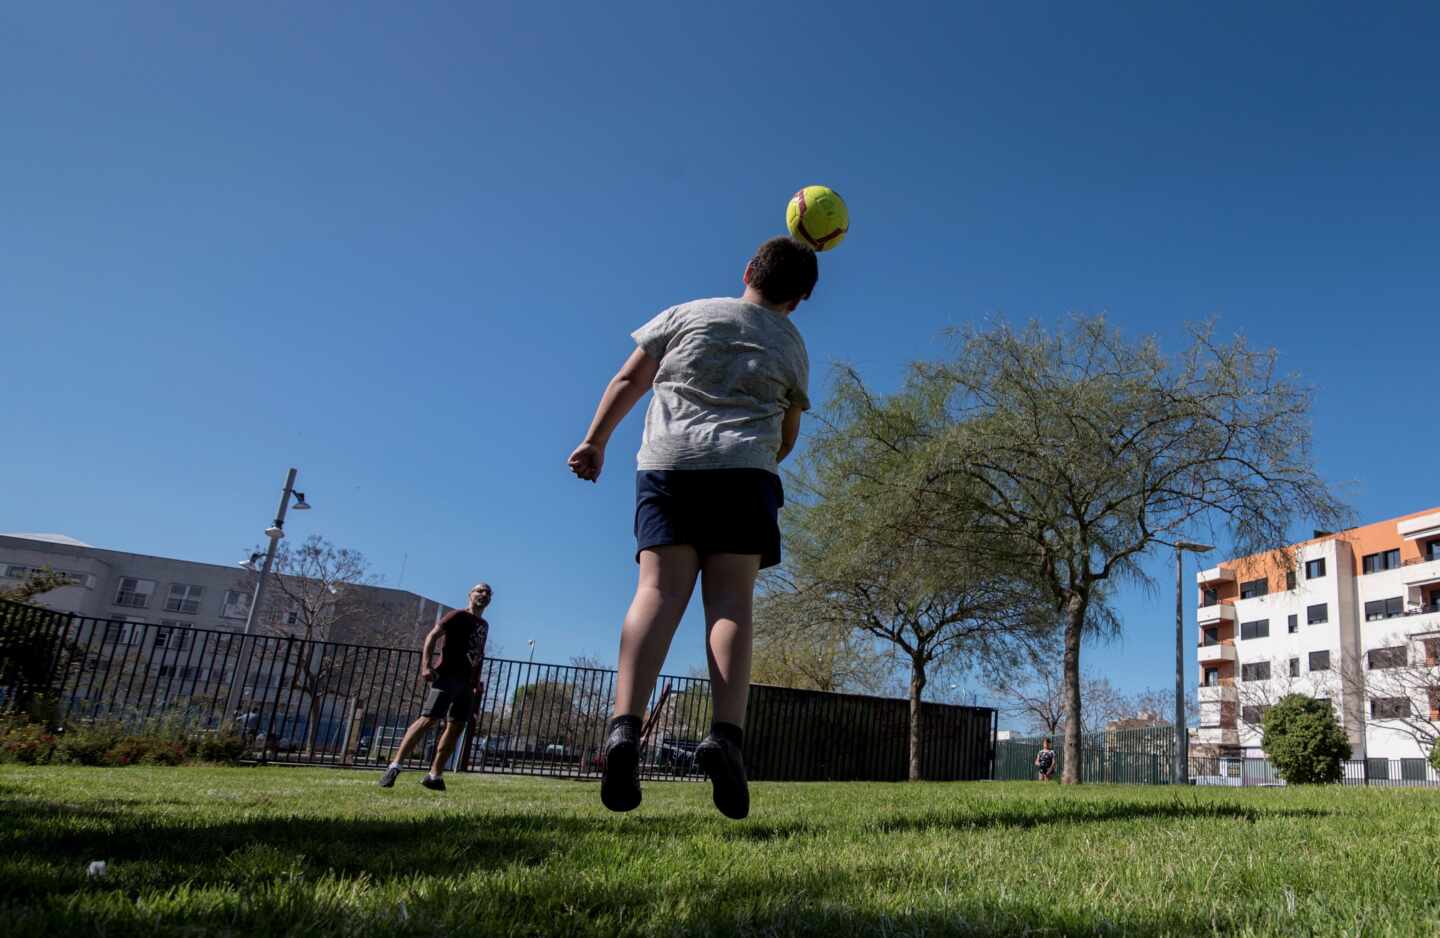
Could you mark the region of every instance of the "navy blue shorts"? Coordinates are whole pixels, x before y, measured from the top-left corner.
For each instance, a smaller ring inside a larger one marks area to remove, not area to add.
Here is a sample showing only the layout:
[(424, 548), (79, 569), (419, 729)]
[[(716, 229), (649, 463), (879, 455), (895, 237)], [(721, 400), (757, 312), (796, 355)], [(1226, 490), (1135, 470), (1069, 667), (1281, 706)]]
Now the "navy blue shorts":
[(778, 565), (782, 556), (778, 512), (783, 503), (783, 486), (778, 475), (762, 469), (714, 469), (710, 470), (641, 470), (636, 473), (635, 533), (638, 552), (654, 547), (680, 544), (693, 546), (701, 556), (716, 553), (760, 555), (762, 568)]

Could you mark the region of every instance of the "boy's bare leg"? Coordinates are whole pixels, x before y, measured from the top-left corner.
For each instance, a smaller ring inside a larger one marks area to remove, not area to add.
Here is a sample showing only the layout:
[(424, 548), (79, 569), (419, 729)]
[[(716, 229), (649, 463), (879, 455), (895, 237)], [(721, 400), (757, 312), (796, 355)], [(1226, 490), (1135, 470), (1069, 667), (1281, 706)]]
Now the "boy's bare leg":
[(759, 555), (714, 554), (706, 557), (702, 567), (702, 592), (707, 624), (707, 654), (714, 706), (714, 721), (744, 727), (750, 680), (753, 634), (753, 593), (761, 559)]
[(447, 721), (445, 729), (440, 738), (430, 772), (432, 778), (440, 778), (443, 774), (445, 765), (453, 751), (465, 727), (464, 722), (452, 719)]
[(642, 716), (676, 630), (691, 596), (699, 567), (699, 558), (694, 548), (687, 545), (666, 545), (641, 551), (637, 589), (624, 621), (619, 654), (615, 711), (616, 716)]
[(761, 559), (759, 555), (715, 554), (704, 559), (702, 588), (707, 624), (707, 655), (711, 679), (715, 718), (706, 737), (696, 749), (696, 763), (711, 780), (714, 805), (727, 817), (740, 820), (749, 814), (749, 796), (743, 757), (743, 732), (750, 677), (753, 627), (753, 590)]

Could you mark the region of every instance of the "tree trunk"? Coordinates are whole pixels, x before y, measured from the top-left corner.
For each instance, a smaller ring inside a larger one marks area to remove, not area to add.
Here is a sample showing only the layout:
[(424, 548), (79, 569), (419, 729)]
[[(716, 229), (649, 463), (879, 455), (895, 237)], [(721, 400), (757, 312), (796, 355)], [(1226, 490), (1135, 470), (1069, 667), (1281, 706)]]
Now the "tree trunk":
[(1062, 780), (1063, 784), (1080, 784), (1082, 763), (1082, 730), (1080, 684), (1080, 651), (1082, 631), (1087, 609), (1087, 601), (1083, 596), (1073, 595), (1066, 601), (1063, 667), (1063, 696), (1065, 708), (1065, 726)]
[(913, 659), (909, 698), (910, 715), (909, 726), (909, 781), (920, 781), (922, 777), (922, 719), (921, 696), (927, 681), (923, 660)]
[(309, 694), (308, 723), (304, 750), (307, 756), (313, 756), (315, 752), (315, 745), (318, 729), (322, 701), (320, 694), (313, 692)]

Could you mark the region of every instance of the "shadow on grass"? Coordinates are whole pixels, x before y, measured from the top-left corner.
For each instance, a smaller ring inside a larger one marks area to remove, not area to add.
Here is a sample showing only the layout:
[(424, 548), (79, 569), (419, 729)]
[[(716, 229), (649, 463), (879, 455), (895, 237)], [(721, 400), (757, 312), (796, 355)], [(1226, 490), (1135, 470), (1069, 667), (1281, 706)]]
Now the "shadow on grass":
[[(127, 799), (87, 805), (0, 793), (0, 902), (19, 934), (106, 933), (150, 935), (220, 931), (257, 934), (412, 934), (416, 931), (524, 935), (943, 935), (1193, 935), (1223, 933), (1246, 924), (1243, 919), (1199, 917), (1158, 904), (1146, 909), (1077, 910), (1024, 889), (1024, 873), (1017, 874), (1017, 892), (1008, 897), (968, 893), (964, 883), (915, 883), (898, 871), (870, 872), (793, 863), (779, 848), (751, 867), (712, 862), (671, 877), (663, 891), (637, 881), (628, 846), (645, 853), (658, 841), (703, 837), (764, 842), (824, 835), (842, 826), (860, 835), (933, 830), (1027, 829), (1035, 826), (1139, 821), (1233, 820), (1322, 817), (1330, 812), (1311, 809), (1263, 808), (1180, 799), (1158, 802), (1041, 802), (1019, 807), (984, 800), (925, 815), (733, 824), (711, 817), (514, 814), (446, 815), (399, 819), (270, 814), (207, 819), (203, 804), (173, 805)], [(405, 913), (373, 899), (339, 906), (323, 881), (356, 884), (357, 894), (387, 884), (415, 892)], [(156, 901), (155, 897), (209, 886), (230, 898), (217, 902)], [(108, 882), (87, 881), (84, 864), (103, 857), (119, 872)], [(469, 874), (502, 870), (505, 876), (475, 878)]]

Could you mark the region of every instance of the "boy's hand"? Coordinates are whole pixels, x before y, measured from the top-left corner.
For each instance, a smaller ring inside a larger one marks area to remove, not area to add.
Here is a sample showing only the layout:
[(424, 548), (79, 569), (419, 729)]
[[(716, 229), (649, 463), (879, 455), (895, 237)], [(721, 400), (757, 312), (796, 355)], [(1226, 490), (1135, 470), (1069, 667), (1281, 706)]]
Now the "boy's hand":
[(574, 474), (580, 479), (594, 482), (598, 480), (604, 461), (604, 448), (591, 443), (582, 443), (569, 457), (568, 464)]

